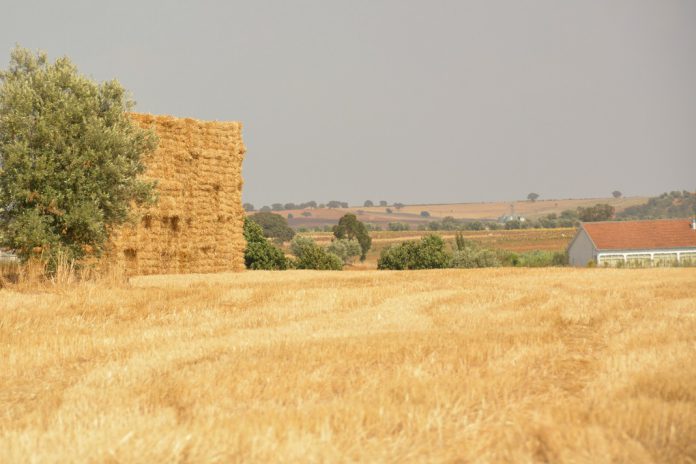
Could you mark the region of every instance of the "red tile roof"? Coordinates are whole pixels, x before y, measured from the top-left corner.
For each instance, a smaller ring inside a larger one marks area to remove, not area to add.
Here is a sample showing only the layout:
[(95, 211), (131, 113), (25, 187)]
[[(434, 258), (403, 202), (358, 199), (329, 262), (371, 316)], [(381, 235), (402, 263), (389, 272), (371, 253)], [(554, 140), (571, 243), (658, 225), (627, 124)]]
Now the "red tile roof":
[(687, 219), (671, 220), (618, 221), (582, 223), (582, 226), (589, 236), (598, 250), (658, 249), (685, 248), (696, 247), (696, 230), (691, 229), (691, 220)]

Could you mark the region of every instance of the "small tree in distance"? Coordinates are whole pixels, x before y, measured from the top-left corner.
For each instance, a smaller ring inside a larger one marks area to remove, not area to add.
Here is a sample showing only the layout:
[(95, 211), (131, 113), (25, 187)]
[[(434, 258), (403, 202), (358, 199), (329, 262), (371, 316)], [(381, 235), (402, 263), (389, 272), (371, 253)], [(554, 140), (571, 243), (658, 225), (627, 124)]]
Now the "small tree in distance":
[(243, 209), (248, 212), (253, 212), (255, 209), (253, 204), (249, 203), (244, 203), (243, 205)]
[(364, 203), (364, 207), (373, 207), (374, 205), (374, 203), (370, 200), (366, 200)]
[(527, 195), (527, 199), (532, 202), (534, 202), (538, 199), (540, 195), (532, 192)]
[(616, 190), (612, 192), (613, 197), (617, 199), (621, 197), (622, 196), (622, 192)]
[(361, 249), (360, 260), (364, 261), (371, 246), (371, 239), (365, 225), (353, 214), (346, 214), (340, 219), (338, 223), (333, 229), (334, 236), (339, 240), (344, 239), (356, 239), (360, 245)]
[(266, 237), (275, 239), (280, 242), (289, 241), (294, 237), (295, 233), (293, 229), (289, 227), (286, 218), (278, 214), (270, 212), (260, 212), (248, 217), (249, 219), (261, 226)]

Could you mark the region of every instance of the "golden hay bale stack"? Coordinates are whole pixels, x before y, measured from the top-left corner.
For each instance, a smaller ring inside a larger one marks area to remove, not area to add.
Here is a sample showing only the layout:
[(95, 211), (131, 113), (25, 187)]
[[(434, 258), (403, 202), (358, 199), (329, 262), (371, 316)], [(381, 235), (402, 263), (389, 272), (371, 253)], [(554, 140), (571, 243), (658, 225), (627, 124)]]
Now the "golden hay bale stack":
[(123, 226), (112, 234), (109, 259), (125, 269), (128, 274), (206, 273), (244, 269), (243, 211), (241, 199), (242, 181), (241, 171), (245, 148), (241, 133), (242, 125), (238, 122), (214, 122), (133, 113), (132, 117), (142, 128), (153, 128), (159, 138), (159, 145), (155, 153), (146, 158), (146, 178), (157, 181), (158, 204), (138, 211), (141, 220), (136, 224)]

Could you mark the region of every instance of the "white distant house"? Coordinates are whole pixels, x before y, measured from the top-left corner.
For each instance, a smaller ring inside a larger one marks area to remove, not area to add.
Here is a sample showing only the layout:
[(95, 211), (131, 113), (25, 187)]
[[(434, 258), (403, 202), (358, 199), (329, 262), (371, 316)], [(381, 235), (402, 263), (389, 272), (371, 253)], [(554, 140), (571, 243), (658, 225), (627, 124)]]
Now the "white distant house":
[(664, 265), (675, 263), (696, 263), (696, 220), (680, 219), (669, 220), (615, 221), (582, 223), (576, 235), (568, 247), (569, 263), (574, 266), (585, 266), (590, 262), (605, 266), (629, 264), (641, 264)]

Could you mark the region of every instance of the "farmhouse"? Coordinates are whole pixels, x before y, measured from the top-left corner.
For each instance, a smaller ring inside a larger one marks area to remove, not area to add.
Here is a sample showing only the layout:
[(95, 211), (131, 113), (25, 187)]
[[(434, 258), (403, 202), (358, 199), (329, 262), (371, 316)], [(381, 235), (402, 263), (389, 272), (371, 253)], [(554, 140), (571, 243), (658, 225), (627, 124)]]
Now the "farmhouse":
[(582, 223), (575, 237), (568, 247), (569, 261), (572, 266), (584, 266), (593, 261), (598, 265), (612, 266), (619, 265), (668, 265), (676, 263), (696, 263), (696, 220), (680, 219), (668, 220), (616, 221)]
[(111, 234), (112, 247), (109, 253), (111, 260), (124, 267), (128, 274), (197, 273), (242, 270), (244, 266), (243, 210), (241, 200), (242, 179), (241, 174), (242, 161), (246, 150), (241, 135), (241, 124), (237, 122), (214, 122), (139, 114), (131, 114), (132, 119), (142, 127), (154, 129), (159, 139), (158, 149), (145, 159), (146, 169), (145, 178), (156, 181), (157, 202), (154, 206), (138, 211), (139, 222), (122, 227)]

